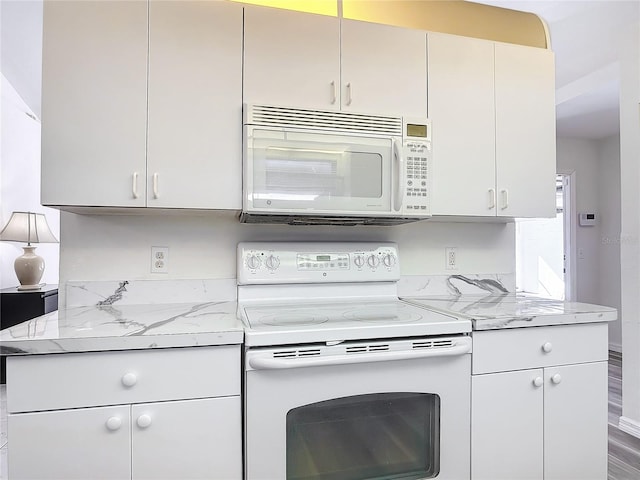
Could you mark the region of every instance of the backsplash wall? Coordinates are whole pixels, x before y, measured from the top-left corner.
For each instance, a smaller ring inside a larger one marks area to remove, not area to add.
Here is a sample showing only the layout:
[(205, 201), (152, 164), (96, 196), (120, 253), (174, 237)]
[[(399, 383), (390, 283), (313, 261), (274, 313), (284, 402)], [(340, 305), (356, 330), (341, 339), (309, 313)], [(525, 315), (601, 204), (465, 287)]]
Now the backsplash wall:
[[(187, 214), (183, 211), (175, 214), (155, 213), (148, 215), (85, 215), (61, 212), (60, 285), (73, 281), (204, 279), (236, 278), (236, 244), (242, 241), (392, 241), (398, 243), (401, 257), (401, 270), (403, 275), (427, 275), (493, 273), (507, 274), (515, 271), (514, 223), (440, 223), (429, 220), (395, 227), (350, 227), (259, 225), (239, 224), (236, 212), (210, 212), (199, 214)], [(165, 274), (151, 273), (151, 246), (169, 247), (169, 271)], [(445, 270), (445, 247), (457, 247), (458, 270)]]

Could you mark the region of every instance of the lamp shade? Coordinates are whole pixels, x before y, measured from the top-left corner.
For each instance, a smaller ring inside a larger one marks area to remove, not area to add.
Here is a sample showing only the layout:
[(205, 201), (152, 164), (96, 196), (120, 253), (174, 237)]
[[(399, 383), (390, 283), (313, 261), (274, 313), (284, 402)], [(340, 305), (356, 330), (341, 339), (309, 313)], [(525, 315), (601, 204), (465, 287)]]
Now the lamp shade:
[(44, 214), (29, 212), (13, 212), (7, 224), (0, 232), (0, 241), (10, 241), (32, 243), (57, 243), (58, 241), (53, 234), (50, 229)]

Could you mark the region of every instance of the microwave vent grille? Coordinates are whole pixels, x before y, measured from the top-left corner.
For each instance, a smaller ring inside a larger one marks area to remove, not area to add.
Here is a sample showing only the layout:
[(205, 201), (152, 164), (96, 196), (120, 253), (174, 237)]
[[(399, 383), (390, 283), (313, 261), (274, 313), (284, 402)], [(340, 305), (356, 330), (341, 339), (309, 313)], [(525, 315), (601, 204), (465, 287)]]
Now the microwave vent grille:
[(358, 114), (349, 112), (329, 111), (260, 105), (248, 105), (247, 110), (247, 116), (246, 123), (253, 125), (326, 130), (350, 131), (356, 133), (397, 136), (402, 137), (402, 118), (367, 114)]

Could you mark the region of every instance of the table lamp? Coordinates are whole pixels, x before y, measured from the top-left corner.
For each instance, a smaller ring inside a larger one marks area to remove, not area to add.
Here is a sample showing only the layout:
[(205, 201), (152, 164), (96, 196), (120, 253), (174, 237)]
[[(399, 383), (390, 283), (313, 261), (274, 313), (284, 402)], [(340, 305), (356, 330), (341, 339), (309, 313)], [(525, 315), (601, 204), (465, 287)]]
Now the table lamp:
[(31, 212), (13, 212), (8, 222), (0, 233), (0, 241), (26, 242), (27, 246), (22, 247), (25, 253), (15, 259), (14, 266), (16, 275), (20, 283), (18, 290), (34, 290), (42, 287), (39, 283), (45, 268), (44, 259), (35, 253), (35, 246), (31, 246), (31, 243), (57, 243), (58, 241), (49, 228), (45, 215)]

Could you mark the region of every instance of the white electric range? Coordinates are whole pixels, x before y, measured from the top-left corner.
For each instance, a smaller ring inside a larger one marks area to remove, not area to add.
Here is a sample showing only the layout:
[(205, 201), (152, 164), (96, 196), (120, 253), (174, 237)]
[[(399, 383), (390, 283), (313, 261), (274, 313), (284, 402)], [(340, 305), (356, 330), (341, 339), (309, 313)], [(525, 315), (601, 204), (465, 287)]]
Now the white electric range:
[(250, 480), (316, 478), (350, 480), (398, 478), (411, 479), (469, 479), (469, 459), (470, 430), (470, 382), (471, 322), (398, 300), (396, 284), (400, 277), (400, 263), (397, 245), (390, 243), (307, 243), (241, 243), (238, 247), (238, 309), (245, 326), (244, 386), (245, 392), (245, 477)]

